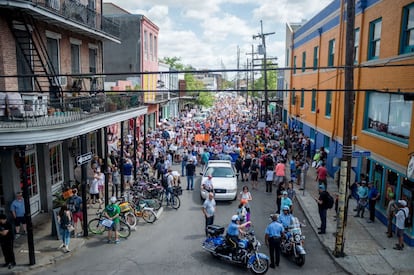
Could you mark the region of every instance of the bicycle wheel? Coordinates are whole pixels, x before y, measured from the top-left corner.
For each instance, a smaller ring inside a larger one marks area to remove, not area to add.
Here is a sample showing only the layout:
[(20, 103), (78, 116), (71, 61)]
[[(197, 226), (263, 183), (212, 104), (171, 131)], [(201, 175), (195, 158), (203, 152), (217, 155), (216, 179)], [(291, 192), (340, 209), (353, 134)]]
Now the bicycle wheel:
[(147, 223), (151, 223), (155, 222), (155, 221), (157, 218), (153, 210), (149, 209), (146, 209), (142, 210), (142, 217)]
[(102, 234), (106, 229), (100, 222), (102, 221), (98, 218), (97, 218), (90, 220), (90, 222), (88, 224), (88, 228), (89, 232), (93, 233), (94, 234)]
[(179, 197), (174, 194), (170, 194), (170, 204), (173, 209), (178, 209), (180, 206), (180, 201)]
[(122, 217), (124, 222), (126, 223), (132, 228), (134, 228), (135, 227), (137, 223), (137, 219), (135, 215), (132, 211), (131, 211), (124, 213)]
[(159, 194), (158, 199), (160, 206), (160, 208), (165, 200), (165, 192), (163, 192)]
[(119, 237), (122, 238), (128, 238), (130, 236), (131, 232), (130, 226), (126, 223), (124, 221), (120, 220)]

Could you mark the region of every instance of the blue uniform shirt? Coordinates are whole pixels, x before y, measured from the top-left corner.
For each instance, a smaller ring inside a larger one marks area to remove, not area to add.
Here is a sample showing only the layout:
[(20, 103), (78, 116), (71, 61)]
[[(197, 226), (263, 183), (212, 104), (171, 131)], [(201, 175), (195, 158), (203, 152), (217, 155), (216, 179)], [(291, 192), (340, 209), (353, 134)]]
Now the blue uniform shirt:
[(286, 214), (283, 213), (279, 215), (279, 217), (278, 222), (282, 224), (284, 228), (289, 228), (287, 227), (291, 224), (292, 216), (291, 214), (284, 215)]
[(238, 224), (237, 224), (233, 222), (231, 222), (228, 227), (227, 230), (227, 234), (231, 236), (237, 236), (239, 235)]
[(281, 237), (282, 233), (284, 230), (283, 225), (276, 221), (274, 221), (268, 225), (265, 231), (265, 235), (266, 234), (270, 237)]

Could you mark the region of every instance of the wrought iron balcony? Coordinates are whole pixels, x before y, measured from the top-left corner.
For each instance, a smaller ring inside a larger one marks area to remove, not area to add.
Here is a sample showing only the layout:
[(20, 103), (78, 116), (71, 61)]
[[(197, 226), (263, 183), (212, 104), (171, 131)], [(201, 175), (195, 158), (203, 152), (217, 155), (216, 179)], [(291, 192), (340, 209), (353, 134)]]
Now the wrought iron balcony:
[(114, 92), (100, 93), (84, 96), (66, 97), (54, 99), (50, 99), (47, 93), (0, 93), (0, 129), (9, 129), (41, 127), (47, 126), (58, 125), (82, 120), (89, 117), (110, 112), (123, 112), (143, 106), (143, 94), (138, 92), (130, 92), (126, 93)]
[(94, 7), (90, 7), (89, 5), (86, 5), (77, 0), (28, 0), (24, 1), (17, 1), (20, 2), (26, 2), (31, 3), (34, 8), (39, 8), (44, 9), (54, 14), (83, 25), (91, 28), (95, 30), (102, 31), (119, 38), (120, 35), (119, 24), (97, 12)]

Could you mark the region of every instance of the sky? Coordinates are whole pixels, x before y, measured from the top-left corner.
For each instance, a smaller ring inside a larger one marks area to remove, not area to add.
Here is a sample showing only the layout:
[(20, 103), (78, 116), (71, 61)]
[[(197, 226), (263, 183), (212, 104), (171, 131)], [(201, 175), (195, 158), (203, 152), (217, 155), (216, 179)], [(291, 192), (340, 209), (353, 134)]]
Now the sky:
[[(268, 58), (277, 58), (278, 67), (285, 67), (285, 47), (286, 23), (297, 23), (310, 19), (334, 0), (199, 0), (104, 0), (104, 2), (111, 2), (134, 14), (142, 14), (159, 27), (158, 42), (158, 58), (169, 57), (179, 57), (183, 65), (190, 65), (197, 69), (219, 70), (224, 68), (230, 70), (236, 70), (239, 59), (239, 68), (244, 68), (251, 59), (252, 45), (255, 53), (257, 50), (257, 46), (263, 42), (260, 38), (253, 39), (253, 35), (261, 33), (261, 20), (263, 25), (263, 33), (275, 33), (266, 37), (266, 52)], [(256, 55), (255, 59), (263, 56)]]

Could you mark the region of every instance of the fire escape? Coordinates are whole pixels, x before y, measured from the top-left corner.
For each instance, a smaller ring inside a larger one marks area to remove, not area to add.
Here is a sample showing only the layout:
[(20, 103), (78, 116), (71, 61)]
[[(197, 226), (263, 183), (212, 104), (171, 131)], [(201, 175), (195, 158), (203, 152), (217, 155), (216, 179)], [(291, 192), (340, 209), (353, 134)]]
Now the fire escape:
[(53, 65), (50, 57), (48, 53), (46, 44), (36, 26), (36, 22), (31, 15), (19, 12), (17, 17), (9, 17), (8, 21), (9, 27), (14, 37), (16, 43), (16, 47), (25, 61), (24, 65), (27, 70), (32, 76), (29, 77), (33, 86), (31, 91), (41, 93), (46, 92), (50, 92), (51, 98), (61, 98), (63, 94), (63, 90), (60, 84), (60, 79), (57, 74), (57, 70)]

